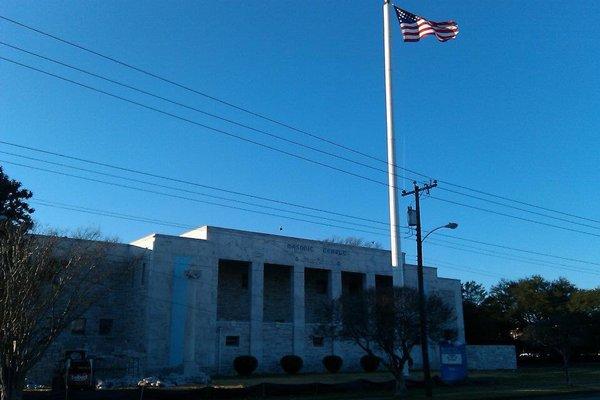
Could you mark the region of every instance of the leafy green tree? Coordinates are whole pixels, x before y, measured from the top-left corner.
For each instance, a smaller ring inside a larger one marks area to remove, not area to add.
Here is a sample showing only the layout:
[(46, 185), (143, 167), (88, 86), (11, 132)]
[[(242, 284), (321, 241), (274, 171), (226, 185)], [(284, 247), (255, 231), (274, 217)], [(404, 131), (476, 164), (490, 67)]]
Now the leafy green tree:
[(23, 188), (21, 182), (9, 178), (4, 172), (2, 167), (0, 165), (0, 216), (5, 218), (14, 225), (24, 225), (30, 227), (32, 224), (31, 214), (35, 211), (26, 201), (32, 197), (31, 191)]
[(572, 356), (576, 350), (591, 345), (593, 338), (592, 323), (592, 310), (585, 309), (583, 305), (588, 303), (581, 298), (581, 290), (563, 277), (554, 281), (549, 281), (539, 275), (531, 277), (514, 281), (503, 281), (491, 289), (490, 296), (490, 304), (494, 306), (496, 310), (505, 316), (511, 328), (511, 336), (530, 345), (541, 347), (552, 351), (561, 357), (567, 385), (572, 384), (569, 369)]
[(475, 305), (481, 305), (487, 297), (487, 292), (484, 286), (474, 281), (468, 281), (462, 284), (462, 292), (463, 302)]
[[(496, 303), (495, 298), (490, 297), (484, 286), (473, 281), (469, 281), (462, 284), (463, 306), (463, 314), (465, 329), (466, 342), (470, 344), (509, 344), (514, 342), (510, 335), (511, 327), (509, 322), (504, 313), (498, 309), (503, 308), (500, 304)], [(481, 328), (486, 326), (486, 330)]]

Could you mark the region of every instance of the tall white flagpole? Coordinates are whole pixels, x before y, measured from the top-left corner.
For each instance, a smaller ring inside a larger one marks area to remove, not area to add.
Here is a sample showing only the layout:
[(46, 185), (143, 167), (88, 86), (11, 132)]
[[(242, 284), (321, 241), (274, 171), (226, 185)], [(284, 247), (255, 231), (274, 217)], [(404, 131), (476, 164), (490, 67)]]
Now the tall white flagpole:
[(393, 282), (394, 286), (404, 286), (403, 262), (399, 232), (398, 214), (396, 165), (395, 150), (393, 109), (392, 81), (391, 52), (390, 12), (391, 8), (390, 0), (384, 0), (383, 10), (385, 73), (386, 111), (387, 133), (388, 178), (389, 211), (390, 217), (391, 262), (393, 269)]

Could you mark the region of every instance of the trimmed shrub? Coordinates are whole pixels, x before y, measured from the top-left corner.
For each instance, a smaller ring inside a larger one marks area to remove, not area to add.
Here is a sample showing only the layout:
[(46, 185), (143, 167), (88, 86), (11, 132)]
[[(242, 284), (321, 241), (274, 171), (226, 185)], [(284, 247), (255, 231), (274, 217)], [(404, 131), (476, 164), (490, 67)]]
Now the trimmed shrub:
[(250, 376), (256, 369), (258, 365), (257, 359), (253, 356), (249, 355), (245, 355), (243, 356), (239, 356), (234, 359), (233, 366), (236, 372), (241, 376)]
[(286, 355), (281, 358), (280, 363), (281, 366), (284, 371), (289, 374), (294, 374), (298, 373), (301, 369), (303, 365), (303, 359), (296, 355)]
[(360, 362), (361, 366), (366, 373), (374, 372), (378, 369), (380, 362), (380, 358), (376, 356), (368, 355), (364, 355), (366, 356), (361, 357)]
[(322, 362), (327, 371), (331, 373), (337, 373), (341, 368), (343, 364), (343, 361), (341, 357), (334, 355), (328, 355), (328, 356), (323, 357)]

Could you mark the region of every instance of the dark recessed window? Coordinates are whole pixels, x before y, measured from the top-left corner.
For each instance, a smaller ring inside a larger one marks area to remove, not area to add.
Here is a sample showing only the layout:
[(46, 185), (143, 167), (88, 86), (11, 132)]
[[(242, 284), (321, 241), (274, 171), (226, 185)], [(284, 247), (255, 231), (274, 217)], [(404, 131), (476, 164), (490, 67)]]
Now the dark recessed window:
[(113, 319), (100, 319), (99, 322), (99, 335), (108, 335), (111, 333), (113, 325)]
[(316, 284), (316, 292), (319, 294), (325, 294), (327, 293), (328, 285), (326, 280), (322, 279), (323, 280), (318, 280)]
[(354, 281), (349, 283), (349, 293), (352, 294), (359, 294), (361, 291), (362, 287), (362, 283), (358, 281)]
[(85, 334), (86, 323), (86, 319), (84, 318), (78, 318), (73, 321), (71, 325), (71, 332), (72, 334), (81, 335)]
[(226, 346), (233, 347), (239, 347), (239, 336), (226, 336), (225, 343)]
[(248, 275), (247, 273), (243, 273), (241, 276), (241, 286), (243, 289), (247, 289), (248, 287)]
[(313, 336), (312, 340), (313, 342), (313, 346), (316, 347), (323, 347), (324, 345), (324, 338), (319, 336)]

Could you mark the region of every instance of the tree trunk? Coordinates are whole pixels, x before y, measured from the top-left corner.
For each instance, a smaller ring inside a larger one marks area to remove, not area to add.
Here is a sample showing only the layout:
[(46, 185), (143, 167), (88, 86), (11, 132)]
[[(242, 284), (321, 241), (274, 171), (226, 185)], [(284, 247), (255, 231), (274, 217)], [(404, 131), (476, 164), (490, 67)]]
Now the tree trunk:
[(408, 393), (404, 376), (403, 371), (401, 368), (400, 371), (394, 371), (393, 374), (396, 381), (395, 388), (394, 397), (399, 399), (403, 399), (407, 398), (408, 394)]
[(563, 363), (563, 367), (565, 375), (566, 382), (567, 386), (572, 386), (572, 385), (569, 368), (569, 357), (565, 354), (562, 355)]
[(14, 374), (9, 368), (6, 368), (1, 370), (2, 376), (2, 383), (0, 386), (0, 400), (21, 400), (23, 391), (24, 381)]
[(0, 388), (0, 399), (3, 400), (21, 400), (22, 398), (22, 388), (19, 387), (13, 383), (14, 384), (9, 384)]

